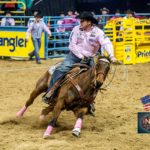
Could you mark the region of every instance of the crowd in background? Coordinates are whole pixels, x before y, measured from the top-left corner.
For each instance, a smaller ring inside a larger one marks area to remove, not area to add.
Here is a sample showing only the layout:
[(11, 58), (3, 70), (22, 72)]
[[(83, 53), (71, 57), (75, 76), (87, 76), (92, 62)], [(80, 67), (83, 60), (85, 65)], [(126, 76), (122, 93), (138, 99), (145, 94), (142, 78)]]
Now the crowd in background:
[[(33, 0), (1, 0), (1, 2), (3, 2), (7, 1), (6, 3), (1, 3), (0, 6), (0, 10), (4, 11), (8, 10), (11, 11), (15, 11), (26, 10), (24, 9), (28, 10), (31, 9), (31, 5), (32, 7)], [(11, 2), (12, 3), (7, 3), (8, 1)], [(16, 3), (18, 2), (22, 2), (22, 3)], [(22, 4), (23, 3), (24, 3), (24, 5)], [(25, 6), (25, 9), (24, 7)]]
[[(34, 0), (7, 0), (8, 1), (12, 2), (10, 3), (0, 3), (0, 10), (4, 12), (5, 13), (1, 15), (3, 15), (7, 16), (7, 17), (2, 19), (1, 21), (1, 25), (4, 26), (11, 26), (15, 25), (15, 20), (12, 18), (10, 17), (13, 15), (11, 11), (24, 11), (26, 14), (23, 15), (29, 14), (32, 15), (35, 13), (31, 10), (32, 5)], [(56, 32), (64, 32), (72, 30), (73, 26), (76, 25), (77, 22), (78, 24), (78, 20), (75, 18), (80, 14), (76, 11), (70, 10), (69, 9), (66, 15), (64, 12), (59, 12), (61, 13), (57, 16), (60, 16), (59, 20), (57, 21), (57, 25)], [(99, 15), (103, 15), (99, 17), (96, 18), (99, 20), (100, 28), (103, 28), (103, 24), (107, 22), (110, 19), (114, 19), (118, 17), (120, 17), (120, 12), (119, 10), (115, 10), (117, 11), (113, 13), (116, 15), (114, 17), (106, 16), (111, 12), (105, 7), (101, 9), (100, 10), (98, 14)], [(125, 13), (127, 14), (126, 17), (133, 16), (133, 12), (130, 10), (125, 11), (127, 12), (121, 12), (121, 13)], [(6, 0), (1, 0), (1, 2), (5, 2)], [(16, 3), (18, 2), (22, 2), (22, 3)], [(91, 13), (95, 14), (94, 12)], [(7, 20), (6, 18), (7, 18), (9, 19)], [(24, 5), (22, 4), (23, 3), (24, 3)], [(29, 12), (31, 13), (28, 13)]]

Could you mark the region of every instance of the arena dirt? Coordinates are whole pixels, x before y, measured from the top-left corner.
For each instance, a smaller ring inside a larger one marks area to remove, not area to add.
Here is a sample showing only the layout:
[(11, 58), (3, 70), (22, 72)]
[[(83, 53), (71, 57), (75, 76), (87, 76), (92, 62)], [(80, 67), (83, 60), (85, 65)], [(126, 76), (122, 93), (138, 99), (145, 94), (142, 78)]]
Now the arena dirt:
[[(50, 139), (44, 140), (42, 137), (50, 117), (50, 114), (46, 121), (41, 124), (38, 119), (41, 111), (46, 105), (41, 100), (42, 94), (38, 97), (32, 106), (28, 109), (23, 118), (20, 119), (16, 118), (16, 113), (24, 104), (28, 98), (30, 93), (34, 87), (37, 80), (46, 70), (50, 66), (61, 60), (57, 59), (52, 59), (48, 60), (43, 60), (41, 65), (37, 65), (34, 61), (14, 61), (0, 60), (0, 132), (0, 150), (79, 150), (77, 149), (84, 150), (149, 150), (150, 146), (150, 141), (149, 143), (150, 135), (148, 134), (137, 134), (137, 112), (143, 112), (143, 107), (140, 101), (140, 97), (145, 95), (150, 94), (150, 63), (124, 66), (117, 66), (115, 76), (112, 82), (106, 91), (98, 94), (96, 98), (96, 108), (95, 117), (89, 116), (85, 117), (80, 138), (76, 138), (71, 135), (71, 131), (73, 128), (75, 122), (75, 118), (72, 112), (63, 111), (61, 114), (58, 121), (58, 126), (54, 131)], [(110, 81), (113, 74), (113, 71), (109, 75), (109, 79)], [(116, 66), (112, 66), (114, 71)], [(109, 83), (108, 79), (105, 84)], [(127, 75), (127, 69), (128, 71), (128, 78)]]

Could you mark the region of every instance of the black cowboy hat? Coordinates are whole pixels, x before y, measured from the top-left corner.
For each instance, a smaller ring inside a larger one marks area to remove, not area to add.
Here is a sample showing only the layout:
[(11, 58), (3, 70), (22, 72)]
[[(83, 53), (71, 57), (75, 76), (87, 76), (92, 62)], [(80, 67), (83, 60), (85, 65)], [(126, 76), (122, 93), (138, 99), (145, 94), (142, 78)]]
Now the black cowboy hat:
[(39, 13), (40, 13), (42, 12), (38, 9), (33, 9), (32, 12), (32, 14), (36, 12)]
[(89, 21), (93, 22), (92, 23), (97, 25), (98, 23), (98, 21), (91, 12), (85, 12), (87, 11), (83, 12), (79, 15), (78, 14), (77, 18)]
[(42, 18), (44, 16), (40, 13), (38, 13), (33, 17), (38, 18)]

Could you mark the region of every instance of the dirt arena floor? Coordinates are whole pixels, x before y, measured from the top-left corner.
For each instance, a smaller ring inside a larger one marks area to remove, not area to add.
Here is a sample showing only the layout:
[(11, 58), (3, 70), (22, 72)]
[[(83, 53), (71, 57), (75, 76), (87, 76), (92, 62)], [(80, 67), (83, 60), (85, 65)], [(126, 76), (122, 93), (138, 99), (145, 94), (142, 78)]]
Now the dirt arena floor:
[(51, 59), (47, 61), (43, 60), (41, 65), (37, 65), (34, 61), (16, 61), (0, 60), (0, 150), (79, 150), (77, 149), (84, 150), (150, 150), (150, 134), (137, 134), (137, 112), (144, 112), (143, 107), (140, 101), (140, 97), (145, 95), (150, 94), (150, 63), (124, 66), (125, 65), (117, 66), (113, 66), (112, 71), (109, 75), (109, 81), (107, 78), (106, 84), (108, 84), (116, 67), (116, 72), (112, 83), (107, 87), (107, 91), (98, 94), (96, 100), (96, 108), (95, 117), (89, 116), (85, 117), (80, 138), (76, 138), (71, 135), (72, 130), (75, 122), (75, 118), (72, 112), (63, 111), (61, 114), (58, 121), (58, 126), (54, 131), (50, 139), (44, 140), (42, 137), (48, 123), (48, 119), (42, 124), (39, 123), (39, 116), (41, 111), (46, 105), (41, 100), (42, 95), (37, 98), (35, 102), (26, 112), (23, 118), (20, 119), (16, 118), (16, 113), (24, 104), (28, 98), (31, 91), (34, 87), (37, 80), (49, 66), (61, 60), (57, 59)]

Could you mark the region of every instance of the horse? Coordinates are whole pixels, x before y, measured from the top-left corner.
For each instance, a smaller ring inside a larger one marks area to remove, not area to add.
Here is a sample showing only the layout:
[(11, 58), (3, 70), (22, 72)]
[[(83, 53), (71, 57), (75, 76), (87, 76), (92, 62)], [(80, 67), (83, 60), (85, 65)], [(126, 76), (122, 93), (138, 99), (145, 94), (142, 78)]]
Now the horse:
[[(49, 112), (52, 112), (52, 118), (48, 125), (46, 130), (44, 133), (43, 138), (49, 138), (51, 134), (53, 129), (56, 125), (57, 120), (62, 110), (72, 110), (77, 118), (73, 131), (72, 129), (72, 134), (77, 137), (81, 136), (80, 135), (82, 124), (84, 114), (85, 115), (90, 113), (89, 106), (93, 103), (95, 98), (107, 75), (110, 69), (110, 65), (111, 61), (108, 58), (104, 57), (98, 57), (96, 63), (95, 67), (86, 67), (83, 65), (75, 65), (75, 67), (68, 73), (60, 84), (62, 85), (57, 89), (57, 93), (54, 98), (53, 102), (49, 104), (47, 108), (43, 109), (41, 113), (41, 118), (45, 117)], [(17, 117), (22, 117), (25, 112), (29, 106), (33, 103), (36, 97), (42, 93), (47, 91), (48, 89), (48, 85), (51, 78), (49, 71), (46, 71), (42, 77), (37, 81), (35, 89), (31, 92), (29, 99), (28, 99), (23, 107), (17, 113)]]

